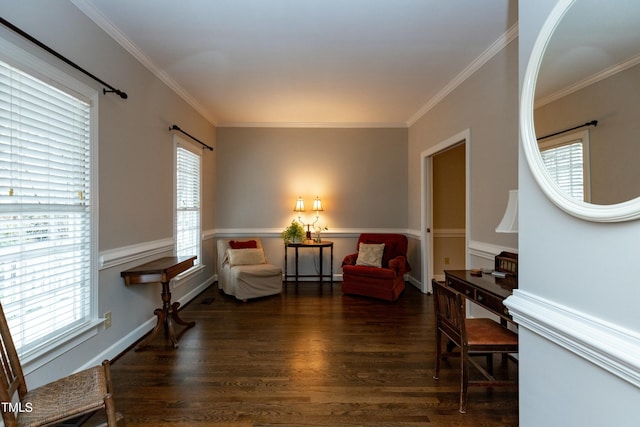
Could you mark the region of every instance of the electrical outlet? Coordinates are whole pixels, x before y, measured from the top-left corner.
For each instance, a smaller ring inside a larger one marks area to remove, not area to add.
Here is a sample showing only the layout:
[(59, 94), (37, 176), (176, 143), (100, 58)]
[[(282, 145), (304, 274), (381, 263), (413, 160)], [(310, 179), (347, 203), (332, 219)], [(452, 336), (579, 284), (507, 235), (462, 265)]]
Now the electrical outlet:
[(450, 259), (449, 257), (445, 257), (444, 259), (444, 263), (445, 265), (449, 265), (450, 263)]
[(111, 327), (112, 325), (112, 316), (110, 311), (104, 314), (104, 321), (103, 326), (104, 324), (104, 329), (107, 329)]

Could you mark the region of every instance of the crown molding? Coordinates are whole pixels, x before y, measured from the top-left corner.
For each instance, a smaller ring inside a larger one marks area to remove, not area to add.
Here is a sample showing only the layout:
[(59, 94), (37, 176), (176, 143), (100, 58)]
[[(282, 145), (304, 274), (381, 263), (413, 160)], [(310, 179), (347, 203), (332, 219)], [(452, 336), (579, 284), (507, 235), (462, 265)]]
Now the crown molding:
[(407, 122), (407, 127), (411, 127), (415, 123), (472, 75), (484, 65), (518, 36), (518, 23), (516, 23), (503, 34), (477, 58), (452, 80), (441, 90), (426, 104), (411, 117)]
[(244, 127), (281, 128), (407, 128), (411, 126), (486, 63), (518, 36), (518, 23), (514, 24), (478, 57), (440, 91), (426, 104), (405, 122), (348, 122), (342, 123), (276, 122), (268, 123), (238, 122), (220, 123), (199, 103), (171, 77), (160, 69), (140, 50), (88, 0), (70, 0), (76, 7), (111, 37), (135, 58), (213, 125), (217, 127)]
[(614, 65), (610, 67), (564, 88), (556, 92), (539, 99), (534, 102), (534, 109), (545, 105), (555, 101), (571, 94), (600, 81), (608, 78), (637, 65), (640, 64), (640, 55), (638, 55)]
[(222, 128), (308, 128), (407, 128), (408, 126), (406, 122), (230, 122), (226, 123), (219, 123), (215, 126)]
[(156, 76), (179, 96), (183, 99), (208, 121), (216, 127), (215, 120), (204, 107), (195, 100), (195, 99), (167, 74), (161, 70), (141, 51), (114, 25), (103, 15), (99, 11), (89, 0), (71, 0), (72, 3), (83, 13), (111, 37), (143, 65)]

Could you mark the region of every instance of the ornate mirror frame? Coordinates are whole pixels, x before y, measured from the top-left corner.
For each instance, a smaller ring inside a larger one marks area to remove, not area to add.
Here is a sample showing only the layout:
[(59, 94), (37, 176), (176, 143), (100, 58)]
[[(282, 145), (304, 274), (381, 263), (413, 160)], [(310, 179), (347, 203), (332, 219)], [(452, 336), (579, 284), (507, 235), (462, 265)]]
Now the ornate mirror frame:
[(546, 48), (555, 30), (568, 10), (577, 0), (560, 0), (553, 9), (542, 28), (535, 43), (525, 72), (521, 94), (520, 117), (520, 133), (525, 156), (533, 176), (542, 190), (551, 201), (561, 209), (567, 213), (581, 219), (598, 222), (617, 222), (633, 220), (640, 217), (640, 197), (624, 202), (610, 205), (599, 205), (587, 203), (573, 198), (561, 190), (549, 174), (543, 162), (536, 137), (534, 122), (534, 107), (536, 82)]

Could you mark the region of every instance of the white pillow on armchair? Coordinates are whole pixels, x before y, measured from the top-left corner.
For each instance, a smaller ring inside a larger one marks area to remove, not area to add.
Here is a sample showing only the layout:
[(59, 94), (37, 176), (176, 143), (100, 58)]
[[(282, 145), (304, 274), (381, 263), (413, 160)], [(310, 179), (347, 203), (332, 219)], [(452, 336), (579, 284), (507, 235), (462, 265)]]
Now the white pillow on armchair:
[(232, 267), (236, 265), (243, 265), (266, 264), (266, 259), (262, 248), (247, 248), (243, 249), (228, 249), (227, 253), (229, 265)]
[(385, 243), (375, 244), (370, 244), (360, 243), (359, 248), (358, 256), (356, 261), (356, 265), (359, 266), (382, 267), (382, 260), (384, 251)]

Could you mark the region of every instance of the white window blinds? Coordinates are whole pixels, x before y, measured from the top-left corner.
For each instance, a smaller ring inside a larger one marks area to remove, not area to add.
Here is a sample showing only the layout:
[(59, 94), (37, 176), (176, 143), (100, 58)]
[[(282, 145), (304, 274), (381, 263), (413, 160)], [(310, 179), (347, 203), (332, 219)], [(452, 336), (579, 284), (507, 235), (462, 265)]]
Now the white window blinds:
[(585, 201), (589, 201), (589, 181), (588, 148), (588, 133), (585, 131), (581, 131), (548, 140), (540, 144), (540, 148), (543, 161), (551, 177), (565, 193), (578, 200)]
[(176, 256), (198, 256), (194, 265), (200, 264), (200, 249), (201, 233), (200, 206), (201, 156), (178, 143), (176, 151)]
[(91, 321), (91, 235), (90, 105), (0, 61), (0, 297), (16, 346), (21, 354), (36, 351), (65, 334)]

